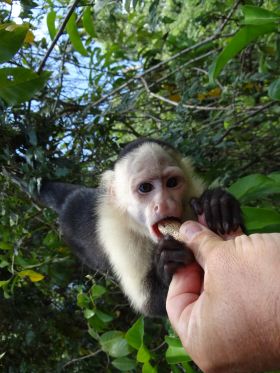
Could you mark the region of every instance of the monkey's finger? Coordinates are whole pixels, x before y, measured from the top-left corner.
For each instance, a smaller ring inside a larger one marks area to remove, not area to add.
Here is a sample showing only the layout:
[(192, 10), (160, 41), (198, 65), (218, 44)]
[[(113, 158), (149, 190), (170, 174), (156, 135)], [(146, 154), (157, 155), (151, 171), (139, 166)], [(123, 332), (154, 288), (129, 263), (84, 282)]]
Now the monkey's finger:
[(203, 211), (202, 207), (198, 198), (193, 198), (190, 200), (190, 204), (193, 210), (197, 216), (201, 215), (203, 212)]
[(243, 218), (241, 209), (238, 202), (234, 200), (233, 207), (233, 220), (232, 224), (231, 231), (235, 231), (239, 228), (237, 227), (242, 227), (244, 228)]
[(221, 202), (223, 198), (224, 192), (220, 189), (216, 189), (212, 194), (210, 199), (211, 217), (212, 219), (211, 224), (212, 230), (216, 232), (217, 233), (219, 232), (223, 234), (224, 232), (223, 226), (222, 222), (223, 222), (222, 218), (221, 209)]
[(182, 262), (181, 265), (178, 265), (178, 263), (169, 262), (164, 265), (164, 272), (168, 274), (170, 276), (172, 276), (178, 269), (179, 268), (184, 266), (184, 265)]
[(232, 218), (234, 214), (232, 201), (232, 197), (227, 193), (223, 193), (225, 194), (222, 197), (220, 202), (221, 220), (222, 230), (221, 228), (220, 233), (223, 235), (230, 232), (233, 223)]
[(211, 208), (210, 202), (211, 198), (211, 193), (213, 192), (207, 191), (206, 191), (203, 196), (202, 205), (203, 211), (205, 215), (205, 218), (207, 226), (209, 229), (214, 231), (215, 229), (213, 222), (213, 220)]
[(182, 263), (180, 264), (184, 265), (188, 264), (194, 261), (194, 256), (191, 250), (190, 250), (186, 248), (183, 250), (170, 250), (164, 251), (161, 253), (160, 260), (161, 260), (165, 263), (169, 263), (171, 262), (175, 264), (178, 263)]
[(236, 231), (231, 231), (227, 234), (224, 234), (222, 237), (225, 241), (230, 240), (236, 237), (240, 236), (245, 233), (244, 232), (241, 227), (238, 227)]

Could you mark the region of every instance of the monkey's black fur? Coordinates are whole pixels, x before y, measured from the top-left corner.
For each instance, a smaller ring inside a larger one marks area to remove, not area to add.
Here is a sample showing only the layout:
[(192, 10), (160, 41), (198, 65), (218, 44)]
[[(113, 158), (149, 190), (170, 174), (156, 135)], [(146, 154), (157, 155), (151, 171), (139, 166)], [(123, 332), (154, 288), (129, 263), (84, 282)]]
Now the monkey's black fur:
[(161, 140), (149, 138), (144, 138), (144, 137), (135, 140), (127, 144), (120, 152), (118, 156), (117, 162), (130, 153), (136, 149), (144, 144), (149, 143), (154, 143), (159, 145), (165, 149), (167, 148), (172, 150), (175, 151), (177, 150), (174, 147), (167, 143)]

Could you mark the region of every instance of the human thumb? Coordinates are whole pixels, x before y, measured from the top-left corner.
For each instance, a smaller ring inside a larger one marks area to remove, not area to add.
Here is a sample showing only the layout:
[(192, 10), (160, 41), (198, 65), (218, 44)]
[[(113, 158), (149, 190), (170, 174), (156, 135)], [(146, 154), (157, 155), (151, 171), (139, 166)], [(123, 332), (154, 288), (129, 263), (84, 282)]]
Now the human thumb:
[(187, 221), (181, 225), (179, 234), (181, 239), (185, 242), (188, 248), (192, 250), (195, 256), (196, 260), (204, 270), (206, 258), (210, 253), (212, 251), (222, 244), (227, 244), (221, 237), (217, 235), (206, 227), (194, 221)]

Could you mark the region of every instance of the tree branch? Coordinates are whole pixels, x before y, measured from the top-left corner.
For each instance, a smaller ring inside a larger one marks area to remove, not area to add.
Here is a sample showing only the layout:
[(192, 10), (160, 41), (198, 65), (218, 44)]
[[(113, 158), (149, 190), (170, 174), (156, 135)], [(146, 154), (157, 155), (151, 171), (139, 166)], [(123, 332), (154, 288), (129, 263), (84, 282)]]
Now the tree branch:
[(168, 99), (164, 97), (154, 93), (150, 91), (146, 81), (145, 81), (143, 77), (142, 76), (141, 80), (146, 90), (146, 91), (150, 96), (174, 106), (181, 106), (188, 109), (194, 109), (208, 111), (219, 110), (228, 110), (229, 107), (227, 106), (223, 107), (221, 106), (217, 107), (205, 106), (192, 105), (186, 104), (180, 104), (174, 101)]
[(275, 101), (274, 101), (267, 103), (268, 104), (262, 106), (253, 112), (249, 115), (243, 118), (242, 118), (238, 121), (232, 126), (228, 128), (225, 132), (215, 143), (215, 145), (217, 145), (223, 141), (223, 140), (230, 132), (239, 127), (239, 125), (243, 123), (244, 121), (249, 120), (256, 115), (264, 111), (268, 108), (272, 106), (278, 102)]
[(221, 26), (219, 26), (215, 32), (211, 36), (200, 42), (196, 44), (186, 48), (172, 56), (163, 61), (162, 61), (143, 72), (134, 76), (124, 83), (118, 87), (91, 104), (90, 107), (94, 107), (100, 104), (113, 95), (119, 92), (133, 82), (140, 79), (146, 75), (158, 69), (168, 63), (174, 60), (183, 55), (201, 47), (206, 44), (219, 38), (220, 34), (226, 26), (230, 19), (232, 15), (238, 6), (241, 0), (237, 0), (230, 11), (228, 15), (225, 19)]
[(45, 65), (48, 58), (55, 46), (59, 38), (62, 34), (65, 28), (68, 21), (75, 9), (79, 1), (80, 0), (74, 0), (74, 1), (69, 10), (64, 20), (56, 34), (47, 52), (39, 66), (37, 73), (40, 74), (42, 71)]
[(63, 369), (72, 364), (76, 362), (90, 358), (95, 356), (101, 352), (103, 351), (100, 349), (94, 352), (87, 355), (83, 356), (82, 357), (73, 359), (65, 364), (63, 367)]

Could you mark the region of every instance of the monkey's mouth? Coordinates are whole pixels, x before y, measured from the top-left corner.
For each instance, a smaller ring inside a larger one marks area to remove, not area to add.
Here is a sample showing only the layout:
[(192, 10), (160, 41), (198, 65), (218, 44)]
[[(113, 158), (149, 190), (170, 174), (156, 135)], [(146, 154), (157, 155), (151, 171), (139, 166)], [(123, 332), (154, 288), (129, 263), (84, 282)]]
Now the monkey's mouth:
[(159, 228), (159, 225), (164, 223), (167, 222), (173, 221), (177, 222), (181, 224), (182, 223), (180, 219), (177, 217), (169, 216), (171, 217), (166, 217), (164, 218), (152, 225), (152, 230), (153, 234), (157, 237), (158, 240), (162, 239), (165, 236), (160, 232)]

